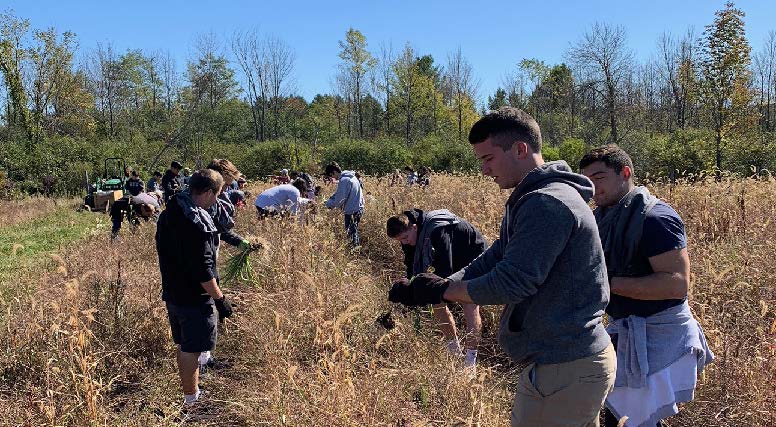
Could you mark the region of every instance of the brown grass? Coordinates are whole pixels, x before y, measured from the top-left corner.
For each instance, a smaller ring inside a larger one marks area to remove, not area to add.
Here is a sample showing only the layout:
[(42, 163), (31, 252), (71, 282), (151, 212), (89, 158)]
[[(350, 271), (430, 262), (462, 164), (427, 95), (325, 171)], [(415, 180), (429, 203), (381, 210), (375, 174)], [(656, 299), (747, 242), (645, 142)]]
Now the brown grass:
[(67, 206), (75, 206), (82, 201), (78, 199), (57, 199), (35, 196), (19, 200), (0, 200), (0, 227), (10, 226), (24, 222), (50, 214), (55, 211), (58, 207)]
[[(384, 236), (383, 220), (390, 214), (414, 206), (430, 209), (446, 207), (477, 225), (489, 238), (496, 236), (506, 195), (485, 179), (437, 176), (429, 190), (388, 187), (386, 182), (367, 180), (367, 189), (376, 194), (362, 222), (363, 248), (356, 254), (346, 249), (341, 214), (321, 212), (314, 225), (302, 228), (287, 221), (257, 221), (250, 206), (238, 215), (238, 231), (264, 237), (272, 247), (265, 256), (251, 258), (259, 277), (257, 286), (237, 285), (227, 287), (237, 314), (224, 325), (215, 354), (230, 365), (203, 382), (219, 412), (200, 425), (329, 425), (333, 426), (508, 425), (515, 368), (496, 349), (492, 336), (498, 308), (485, 310), (485, 345), (479, 379), (470, 382), (459, 373), (459, 362), (447, 359), (426, 314), (391, 308), (385, 297), (390, 279), (401, 275), (400, 248)], [(39, 278), (36, 293), (1, 304), (7, 320), (0, 329), (3, 351), (0, 360), (0, 425), (175, 425), (181, 399), (165, 311), (159, 297), (160, 285), (151, 225), (144, 225), (134, 234), (124, 227), (120, 243), (110, 243), (107, 234), (78, 244), (51, 261), (51, 272)], [(776, 270), (772, 258), (776, 250), (776, 185), (772, 182), (732, 181), (678, 186), (657, 185), (653, 191), (673, 204), (687, 221), (693, 270), (691, 306), (702, 324), (718, 359), (706, 372), (695, 398), (669, 425), (676, 426), (774, 425), (776, 301), (773, 286)], [(397, 326), (386, 331), (375, 319), (390, 309)]]

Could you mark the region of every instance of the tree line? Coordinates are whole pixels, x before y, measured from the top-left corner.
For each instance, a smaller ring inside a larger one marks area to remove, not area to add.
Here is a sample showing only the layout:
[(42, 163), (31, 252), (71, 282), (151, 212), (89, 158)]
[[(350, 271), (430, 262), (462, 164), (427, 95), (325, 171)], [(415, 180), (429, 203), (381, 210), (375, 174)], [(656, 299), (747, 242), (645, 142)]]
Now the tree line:
[(348, 150), (406, 147), (408, 155), (395, 161), (413, 161), (412, 147), (432, 144), (439, 153), (463, 146), (471, 124), (487, 111), (508, 105), (525, 109), (540, 121), (549, 157), (574, 161), (587, 147), (613, 141), (629, 149), (648, 172), (658, 174), (774, 167), (776, 96), (776, 34), (773, 30), (754, 53), (745, 33), (744, 12), (729, 1), (701, 32), (691, 28), (679, 34), (662, 34), (650, 59), (639, 61), (629, 46), (626, 28), (597, 22), (570, 44), (561, 64), (548, 64), (537, 58), (522, 58), (505, 74), (496, 92), (481, 95), (479, 78), (460, 48), (451, 50), (443, 60), (417, 51), (409, 42), (398, 49), (387, 43), (371, 46), (362, 32), (350, 27), (338, 42), (338, 65), (329, 90), (308, 101), (297, 94), (295, 50), (279, 37), (243, 30), (224, 37), (204, 33), (195, 40), (192, 58), (180, 65), (169, 52), (148, 52), (137, 48), (118, 53), (110, 43), (79, 51), (77, 37), (73, 32), (32, 28), (29, 21), (8, 11), (0, 15), (0, 131), (3, 142), (0, 169), (12, 170), (13, 156), (50, 150), (57, 140), (86, 142), (104, 147), (90, 155), (109, 153), (112, 146), (134, 141), (147, 142), (145, 157), (149, 164), (176, 155), (199, 163), (216, 144), (281, 146), (280, 161), (288, 161), (300, 146), (318, 160), (328, 145), (353, 145)]

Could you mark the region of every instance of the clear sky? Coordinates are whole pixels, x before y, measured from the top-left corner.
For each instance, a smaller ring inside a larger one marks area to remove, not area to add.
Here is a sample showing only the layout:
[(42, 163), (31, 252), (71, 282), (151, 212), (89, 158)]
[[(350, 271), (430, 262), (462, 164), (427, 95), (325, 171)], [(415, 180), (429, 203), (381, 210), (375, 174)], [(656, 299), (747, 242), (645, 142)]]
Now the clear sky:
[[(588, 0), (563, 1), (551, 0), (485, 2), (449, 0), (274, 1), (254, 0), (191, 1), (174, 0), (0, 0), (0, 10), (12, 9), (17, 16), (30, 19), (32, 28), (54, 27), (59, 31), (75, 31), (82, 52), (93, 49), (97, 44), (110, 42), (118, 53), (136, 47), (148, 52), (167, 49), (177, 60), (179, 69), (184, 70), (197, 34), (213, 32), (225, 42), (235, 30), (256, 30), (282, 38), (296, 53), (295, 77), (297, 92), (309, 100), (316, 94), (331, 92), (331, 77), (336, 73), (338, 44), (350, 26), (366, 35), (370, 50), (377, 52), (380, 43), (391, 44), (396, 52), (409, 41), (419, 54), (432, 54), (437, 63), (445, 64), (447, 54), (460, 46), (481, 82), (480, 99), (484, 99), (498, 87), (504, 74), (524, 58), (536, 57), (550, 64), (562, 62), (570, 43), (578, 39), (589, 26), (597, 21), (626, 26), (630, 45), (637, 59), (644, 60), (656, 54), (656, 42), (664, 31), (680, 36), (692, 25), (698, 35), (713, 21), (715, 11), (724, 7), (724, 0), (656, 0), (610, 1)], [(746, 13), (746, 31), (754, 51), (759, 50), (769, 30), (776, 30), (776, 0), (739, 0), (735, 4)]]

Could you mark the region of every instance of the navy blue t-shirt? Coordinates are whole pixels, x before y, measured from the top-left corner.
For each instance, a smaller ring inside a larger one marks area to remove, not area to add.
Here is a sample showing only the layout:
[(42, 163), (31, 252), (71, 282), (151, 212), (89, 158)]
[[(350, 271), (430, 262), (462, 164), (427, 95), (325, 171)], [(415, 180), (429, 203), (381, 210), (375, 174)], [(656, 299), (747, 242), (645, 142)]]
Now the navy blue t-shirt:
[[(642, 234), (637, 253), (634, 257), (629, 268), (629, 277), (642, 277), (654, 273), (648, 258), (676, 249), (686, 248), (687, 242), (684, 224), (678, 213), (669, 205), (662, 201), (658, 201), (656, 205), (647, 213), (644, 222)], [(606, 311), (612, 318), (616, 319), (634, 315), (642, 317), (647, 317), (674, 306), (681, 304), (686, 300), (686, 296), (681, 299), (653, 300), (639, 300), (619, 295), (611, 294), (609, 304)]]

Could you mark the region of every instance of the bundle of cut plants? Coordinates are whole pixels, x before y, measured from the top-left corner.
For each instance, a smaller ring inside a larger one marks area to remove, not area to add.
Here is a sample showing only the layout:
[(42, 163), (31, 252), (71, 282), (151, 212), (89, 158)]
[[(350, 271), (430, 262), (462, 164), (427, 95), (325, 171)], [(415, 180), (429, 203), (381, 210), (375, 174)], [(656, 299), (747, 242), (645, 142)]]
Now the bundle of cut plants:
[(245, 236), (250, 245), (239, 247), (237, 253), (227, 260), (223, 273), (221, 277), (223, 283), (233, 283), (240, 282), (247, 283), (254, 286), (258, 285), (258, 278), (250, 261), (252, 257), (264, 255), (269, 247), (268, 242), (260, 237), (252, 236)]

